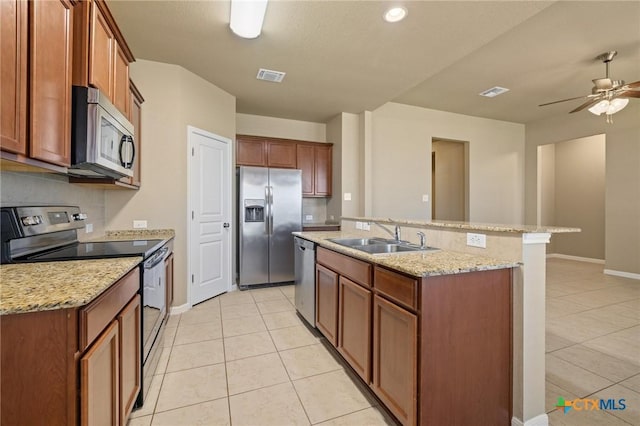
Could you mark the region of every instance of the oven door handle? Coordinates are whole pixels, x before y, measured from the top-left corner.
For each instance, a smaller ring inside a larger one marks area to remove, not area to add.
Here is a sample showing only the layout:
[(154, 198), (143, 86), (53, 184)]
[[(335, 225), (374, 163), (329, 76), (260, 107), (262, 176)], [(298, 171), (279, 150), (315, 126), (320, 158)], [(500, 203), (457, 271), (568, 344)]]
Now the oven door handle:
[(155, 254), (148, 260), (144, 263), (144, 268), (147, 269), (151, 269), (156, 266), (164, 260), (164, 255), (168, 252), (169, 248), (167, 247), (163, 247)]

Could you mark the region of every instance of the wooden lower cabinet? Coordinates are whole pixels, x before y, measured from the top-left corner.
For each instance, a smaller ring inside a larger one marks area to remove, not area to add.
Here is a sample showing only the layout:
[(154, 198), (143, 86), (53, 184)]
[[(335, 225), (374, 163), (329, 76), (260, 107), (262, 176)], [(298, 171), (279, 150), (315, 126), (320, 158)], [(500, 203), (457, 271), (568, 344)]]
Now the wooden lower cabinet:
[(377, 265), (372, 268), (371, 264), (319, 246), (316, 252), (317, 310), (317, 327), (333, 345), (337, 345), (337, 351), (370, 388), (402, 425), (510, 425), (512, 412), (511, 305), (511, 269), (484, 271), (419, 278)]
[(336, 347), (338, 343), (337, 339), (338, 333), (338, 274), (327, 268), (316, 263), (316, 326), (327, 339)]
[(120, 376), (119, 355), (119, 337), (118, 322), (114, 320), (82, 358), (80, 367), (81, 375), (81, 425), (120, 425), (119, 401), (119, 380)]
[(375, 294), (373, 301), (373, 374), (372, 389), (404, 426), (416, 424), (418, 389), (417, 385), (418, 375), (417, 365), (418, 357), (418, 340), (417, 331), (418, 323), (416, 315)]
[(141, 334), (141, 307), (140, 296), (136, 295), (132, 301), (126, 306), (118, 316), (119, 334), (120, 376), (120, 397), (119, 401), (120, 409), (120, 424), (126, 425), (128, 416), (132, 411), (138, 395), (141, 385), (141, 360), (140, 356)]
[(140, 387), (141, 341), (140, 337), (141, 313), (140, 298), (138, 294), (140, 273), (137, 267), (90, 303), (82, 307), (5, 315), (0, 316), (0, 347), (2, 372), (0, 379), (0, 424), (5, 425), (125, 425)]
[(343, 357), (366, 383), (370, 383), (371, 371), (371, 305), (372, 295), (371, 291), (342, 276), (339, 279), (339, 310), (338, 350)]

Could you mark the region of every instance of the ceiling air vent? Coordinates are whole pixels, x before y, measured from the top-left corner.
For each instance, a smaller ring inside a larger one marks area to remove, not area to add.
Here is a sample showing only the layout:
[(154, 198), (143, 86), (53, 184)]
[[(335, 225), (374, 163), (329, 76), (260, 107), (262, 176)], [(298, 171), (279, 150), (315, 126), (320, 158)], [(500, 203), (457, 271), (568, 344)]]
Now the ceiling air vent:
[(509, 91), (509, 89), (497, 86), (492, 88), (491, 88), (480, 93), (478, 94), (481, 96), (489, 97), (491, 98), (502, 94), (508, 91)]
[(260, 80), (279, 83), (283, 81), (284, 77), (287, 74), (284, 72), (277, 71), (265, 69), (260, 68), (256, 78)]

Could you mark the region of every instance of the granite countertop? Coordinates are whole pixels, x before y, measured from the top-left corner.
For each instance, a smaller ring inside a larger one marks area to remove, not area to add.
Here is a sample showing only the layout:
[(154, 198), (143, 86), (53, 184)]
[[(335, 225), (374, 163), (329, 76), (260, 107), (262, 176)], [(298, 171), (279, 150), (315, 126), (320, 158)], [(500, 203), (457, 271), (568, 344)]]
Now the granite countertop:
[(31, 263), (5, 264), (0, 266), (0, 315), (4, 315), (80, 307), (88, 304), (142, 261), (142, 257), (119, 258)]
[(132, 229), (130, 230), (109, 230), (105, 231), (105, 235), (89, 240), (94, 242), (103, 241), (119, 241), (124, 240), (147, 239), (156, 239), (169, 240), (175, 237), (175, 231), (172, 229)]
[(520, 266), (518, 262), (501, 260), (488, 257), (444, 250), (421, 252), (405, 252), (398, 254), (380, 254), (374, 255), (358, 250), (346, 247), (330, 241), (327, 239), (342, 238), (362, 238), (362, 235), (348, 232), (338, 231), (328, 232), (318, 231), (316, 232), (294, 232), (295, 235), (316, 243), (323, 247), (360, 259), (414, 276), (421, 277), (455, 274), (476, 271), (510, 268)]
[(440, 228), (494, 232), (519, 233), (570, 233), (581, 232), (581, 228), (567, 227), (527, 225), (520, 225), (481, 223), (452, 221), (427, 221), (405, 220), (395, 220), (387, 218), (348, 217), (343, 217), (340, 219), (351, 221), (370, 222), (374, 222), (382, 224), (395, 224), (407, 226), (430, 228)]

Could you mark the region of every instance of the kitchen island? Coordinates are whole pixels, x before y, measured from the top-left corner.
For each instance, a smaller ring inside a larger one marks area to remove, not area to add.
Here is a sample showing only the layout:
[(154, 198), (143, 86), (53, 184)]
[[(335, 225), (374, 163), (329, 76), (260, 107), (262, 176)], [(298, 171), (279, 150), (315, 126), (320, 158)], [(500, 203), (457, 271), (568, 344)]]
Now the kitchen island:
[(441, 250), (406, 252), (399, 254), (371, 254), (335, 242), (345, 239), (363, 237), (353, 232), (301, 232), (294, 235), (314, 242), (319, 246), (316, 251), (316, 326), (343, 358), (403, 425), (480, 424), (509, 424), (511, 417), (511, 268), (518, 266), (517, 262), (499, 260), (484, 256)]
[[(514, 425), (548, 424), (544, 406), (545, 398), (544, 329), (545, 307), (544, 301), (545, 283), (546, 245), (553, 233), (580, 232), (578, 228), (570, 228), (468, 223), (464, 222), (431, 222), (354, 217), (342, 218), (341, 233), (322, 236), (318, 233), (299, 234), (315, 240), (319, 245), (351, 255), (355, 254), (331, 244), (326, 238), (356, 237), (363, 238), (379, 237), (390, 238), (380, 226), (372, 226), (376, 223), (385, 226), (399, 225), (402, 229), (403, 239), (416, 243), (418, 231), (426, 234), (427, 245), (442, 249), (439, 256), (434, 253), (426, 253), (424, 257), (430, 259), (431, 267), (419, 261), (419, 268), (413, 272), (409, 265), (412, 254), (386, 255), (367, 258), (368, 254), (362, 253), (358, 255), (361, 260), (373, 261), (381, 268), (398, 268), (397, 271), (431, 281), (438, 276), (447, 277), (443, 272), (454, 274), (453, 278), (465, 276), (464, 271), (479, 271), (483, 268), (514, 266), (510, 285), (511, 331), (511, 390), (510, 423)], [(474, 247), (467, 244), (469, 237), (466, 233), (479, 234), (484, 247)], [(456, 258), (464, 261), (459, 264), (438, 270), (440, 264)], [(474, 266), (473, 260), (481, 262)], [(361, 228), (371, 228), (367, 232)]]

